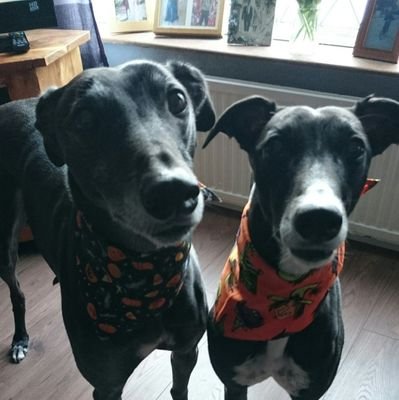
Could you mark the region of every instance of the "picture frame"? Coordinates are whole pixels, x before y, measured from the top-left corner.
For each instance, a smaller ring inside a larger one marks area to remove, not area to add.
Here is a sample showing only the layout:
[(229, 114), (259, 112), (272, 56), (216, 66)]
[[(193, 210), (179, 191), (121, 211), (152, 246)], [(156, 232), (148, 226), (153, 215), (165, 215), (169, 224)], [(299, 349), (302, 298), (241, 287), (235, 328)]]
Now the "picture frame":
[(233, 44), (249, 46), (271, 46), (272, 34), (275, 14), (276, 0), (231, 0), (228, 28), (228, 43)]
[(222, 35), (222, 28), (224, 4), (225, 0), (157, 0), (155, 10), (153, 32), (158, 35), (185, 36), (200, 36), (220, 38)]
[(153, 26), (154, 6), (154, 0), (109, 0), (108, 4), (110, 17), (109, 24), (109, 30), (114, 33), (140, 32), (151, 31)]
[(368, 0), (365, 11), (357, 36), (353, 52), (354, 57), (359, 57), (383, 61), (394, 63), (398, 63), (399, 49), (399, 2), (396, 0)]

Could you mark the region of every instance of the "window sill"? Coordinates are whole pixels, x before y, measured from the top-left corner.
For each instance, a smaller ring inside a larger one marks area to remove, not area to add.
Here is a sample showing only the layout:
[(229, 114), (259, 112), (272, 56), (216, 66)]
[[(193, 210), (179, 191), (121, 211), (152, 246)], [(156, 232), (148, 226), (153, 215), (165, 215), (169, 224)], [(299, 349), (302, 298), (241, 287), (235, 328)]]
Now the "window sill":
[(381, 74), (394, 75), (399, 75), (399, 65), (385, 62), (352, 57), (352, 48), (348, 48), (335, 46), (319, 45), (317, 50), (312, 56), (298, 56), (290, 54), (288, 42), (274, 40), (271, 46), (265, 47), (249, 47), (232, 45), (228, 45), (225, 38), (219, 39), (170, 37), (155, 36), (152, 32), (145, 32), (143, 33), (115, 34), (107, 34), (102, 36), (105, 43), (122, 44), (131, 44), (142, 47), (160, 47), (165, 48), (187, 50), (249, 58), (253, 58), (278, 61), (285, 61), (293, 64), (297, 63), (334, 68), (373, 72)]

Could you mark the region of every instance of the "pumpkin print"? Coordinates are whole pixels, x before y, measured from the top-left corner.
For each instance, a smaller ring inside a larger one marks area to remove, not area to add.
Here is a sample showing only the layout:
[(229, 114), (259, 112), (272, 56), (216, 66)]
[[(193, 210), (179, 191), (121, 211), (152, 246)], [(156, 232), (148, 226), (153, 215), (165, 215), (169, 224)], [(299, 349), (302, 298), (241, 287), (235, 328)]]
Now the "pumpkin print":
[(122, 301), (122, 303), (128, 306), (135, 307), (141, 307), (142, 303), (143, 302), (139, 300), (126, 297), (123, 297), (121, 301)]
[(94, 284), (97, 283), (98, 279), (93, 269), (90, 264), (86, 264), (85, 270), (86, 276), (89, 281), (89, 282)]
[(100, 330), (105, 333), (109, 334), (113, 334), (117, 332), (117, 328), (114, 326), (110, 324), (103, 323), (99, 323), (98, 326), (99, 330)]
[(150, 270), (154, 269), (154, 265), (152, 263), (148, 262), (132, 262), (132, 266), (136, 269), (142, 271), (146, 270)]
[(122, 274), (121, 271), (117, 265), (113, 263), (109, 263), (111, 264), (108, 264), (107, 268), (110, 274), (113, 278), (120, 278)]
[(164, 298), (160, 298), (156, 300), (149, 304), (148, 309), (151, 310), (155, 310), (160, 308), (166, 303), (166, 299)]
[(177, 286), (181, 281), (181, 274), (179, 273), (175, 275), (167, 282), (166, 287), (168, 288)]
[(91, 319), (96, 320), (97, 318), (97, 314), (95, 306), (91, 303), (88, 303), (87, 306), (87, 311)]
[(286, 304), (284, 304), (275, 309), (274, 312), (275, 317), (280, 320), (282, 319), (289, 318), (293, 317), (295, 314), (295, 304), (292, 300)]
[(124, 253), (119, 249), (113, 246), (108, 246), (107, 251), (108, 258), (112, 261), (117, 262), (124, 260), (126, 257)]

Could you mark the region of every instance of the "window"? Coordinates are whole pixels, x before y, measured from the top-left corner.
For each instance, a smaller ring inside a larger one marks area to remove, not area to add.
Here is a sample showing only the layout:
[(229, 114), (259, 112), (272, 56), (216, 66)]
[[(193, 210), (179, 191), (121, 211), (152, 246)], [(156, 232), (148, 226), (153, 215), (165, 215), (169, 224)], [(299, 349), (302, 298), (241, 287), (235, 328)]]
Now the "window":
[[(365, 8), (367, 0), (321, 0), (319, 22), (320, 20), (319, 37), (320, 43), (333, 45), (353, 47), (355, 42), (356, 37)], [(280, 40), (289, 40), (291, 35), (292, 27), (292, 22), (295, 17), (296, 8), (292, 6), (297, 0), (276, 0), (276, 9), (274, 26), (273, 31), (273, 38)], [(104, 32), (108, 31), (107, 20), (109, 17), (109, 3), (102, 0), (92, 0), (93, 5), (99, 27)], [(230, 9), (230, 0), (225, 0), (224, 27), (222, 32), (227, 32), (227, 27)]]
[[(322, 0), (320, 5), (319, 28), (319, 43), (353, 47), (355, 42), (357, 33), (363, 16), (367, 0)], [(273, 39), (289, 40), (292, 28), (292, 22), (295, 17), (296, 8), (291, 5), (297, 0), (276, 0), (275, 24), (273, 30)]]

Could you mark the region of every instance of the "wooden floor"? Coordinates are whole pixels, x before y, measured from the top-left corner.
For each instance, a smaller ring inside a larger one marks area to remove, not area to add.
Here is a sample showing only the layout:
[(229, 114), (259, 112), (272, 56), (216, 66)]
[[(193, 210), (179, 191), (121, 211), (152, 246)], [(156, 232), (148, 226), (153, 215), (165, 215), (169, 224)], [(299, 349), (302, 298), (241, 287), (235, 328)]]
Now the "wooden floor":
[[(341, 365), (335, 381), (323, 400), (399, 400), (399, 254), (350, 242), (346, 264), (342, 278), (346, 341)], [(7, 355), (13, 328), (10, 302), (5, 284), (0, 281), (0, 400), (91, 400), (91, 388), (79, 374), (74, 363), (61, 318), (59, 288), (52, 285), (53, 276), (41, 257), (34, 253), (22, 255), (18, 267), (19, 277), (27, 299), (27, 323), (31, 339), (31, 347), (28, 357), (19, 365), (10, 364)], [(200, 257), (210, 303), (214, 297), (219, 273), (232, 245), (238, 223), (238, 215), (216, 211), (207, 211), (205, 218), (195, 234), (194, 242)], [(168, 352), (156, 351), (145, 360), (133, 374), (125, 388), (123, 400), (170, 400), (171, 371)], [(199, 361), (193, 373), (189, 388), (191, 400), (223, 400), (222, 386), (213, 372), (207, 354), (206, 342), (204, 337), (201, 342)], [(271, 380), (250, 388), (249, 400), (286, 400), (290, 398)]]

